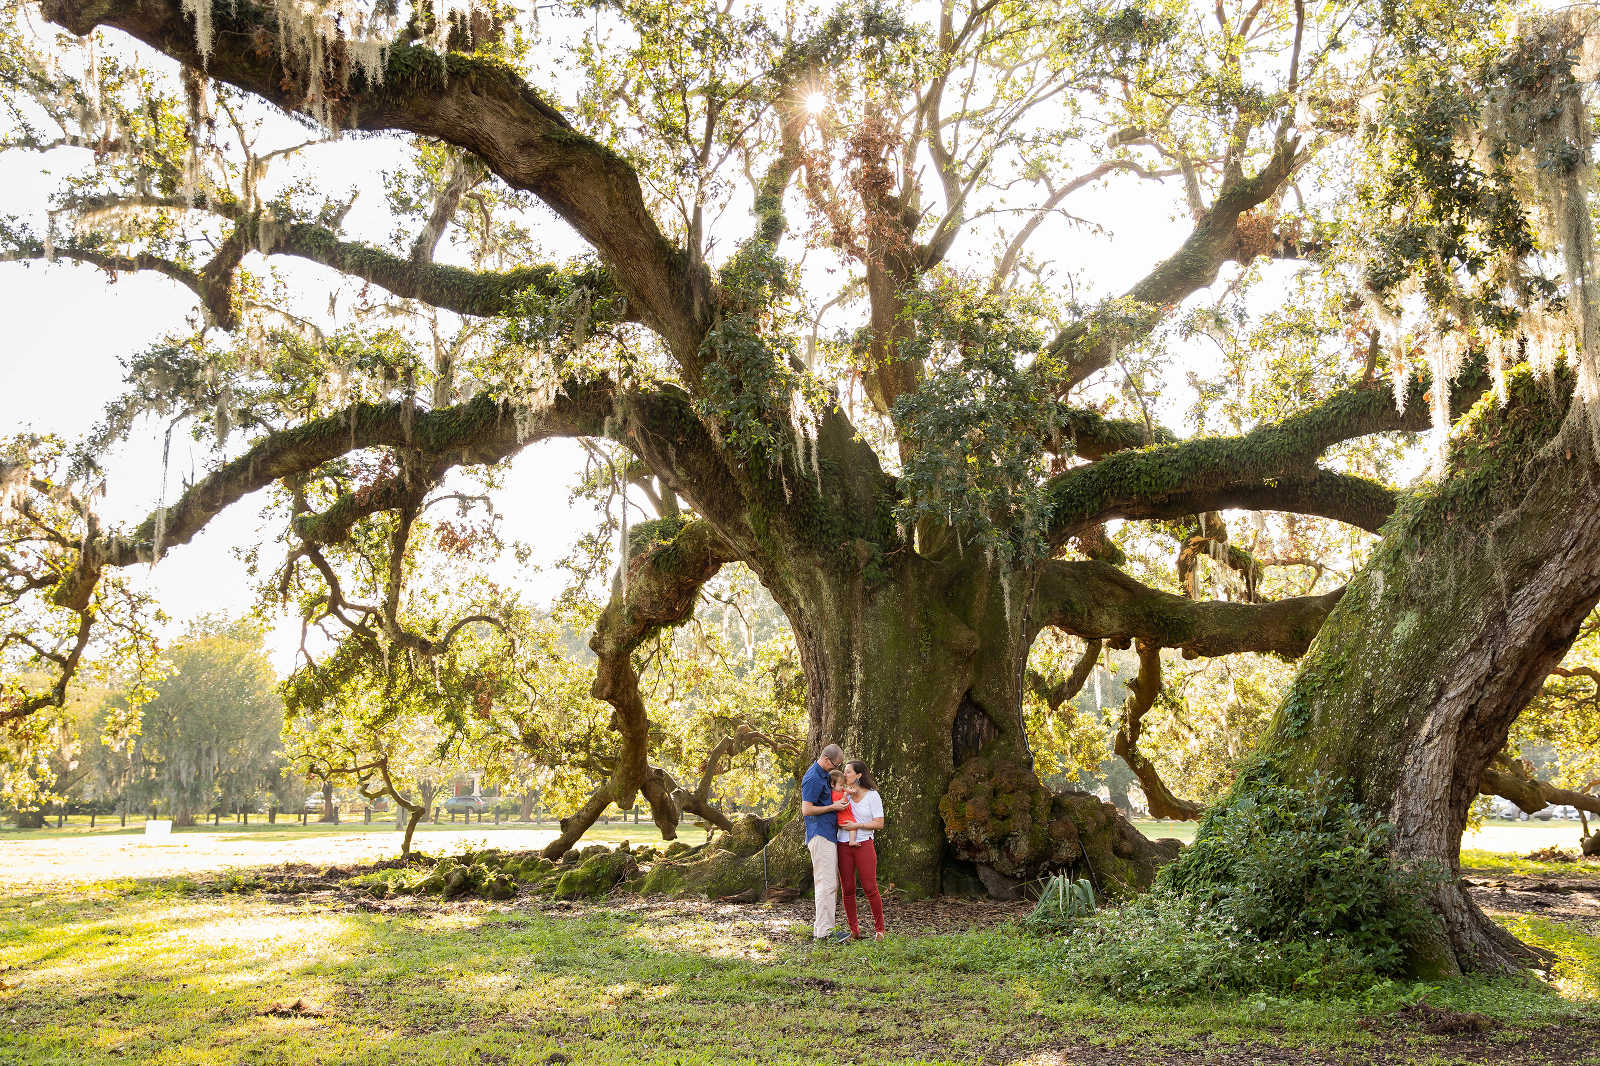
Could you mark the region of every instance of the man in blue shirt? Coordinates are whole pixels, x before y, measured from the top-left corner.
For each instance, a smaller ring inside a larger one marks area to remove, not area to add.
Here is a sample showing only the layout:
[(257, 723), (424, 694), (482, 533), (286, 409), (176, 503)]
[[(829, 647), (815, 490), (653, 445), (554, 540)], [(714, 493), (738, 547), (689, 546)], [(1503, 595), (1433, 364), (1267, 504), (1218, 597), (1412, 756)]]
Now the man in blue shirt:
[(834, 802), (829, 774), (844, 763), (843, 751), (834, 743), (824, 747), (816, 762), (808, 769), (801, 783), (801, 812), (805, 821), (806, 844), (812, 860), (815, 904), (814, 941), (833, 940), (841, 943), (849, 939), (849, 932), (841, 929), (837, 935), (833, 935), (839, 887), (836, 833), (837, 829), (837, 812), (845, 808), (847, 801)]

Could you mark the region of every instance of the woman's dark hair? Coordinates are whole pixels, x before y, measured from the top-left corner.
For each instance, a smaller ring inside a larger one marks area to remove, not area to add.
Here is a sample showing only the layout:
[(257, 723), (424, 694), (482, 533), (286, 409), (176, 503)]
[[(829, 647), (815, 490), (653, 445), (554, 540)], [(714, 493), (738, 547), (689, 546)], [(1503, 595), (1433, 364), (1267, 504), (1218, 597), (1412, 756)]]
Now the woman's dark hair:
[(854, 760), (846, 764), (859, 775), (859, 782), (863, 787), (874, 791), (878, 788), (875, 781), (871, 776), (865, 763), (859, 760)]

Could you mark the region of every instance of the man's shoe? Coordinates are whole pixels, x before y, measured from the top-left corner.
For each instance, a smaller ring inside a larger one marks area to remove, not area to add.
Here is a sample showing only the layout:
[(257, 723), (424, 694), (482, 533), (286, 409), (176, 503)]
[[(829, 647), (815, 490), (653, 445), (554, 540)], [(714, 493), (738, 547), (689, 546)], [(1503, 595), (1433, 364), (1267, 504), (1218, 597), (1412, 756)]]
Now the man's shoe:
[(841, 944), (849, 942), (852, 938), (851, 933), (844, 928), (833, 933), (828, 939)]

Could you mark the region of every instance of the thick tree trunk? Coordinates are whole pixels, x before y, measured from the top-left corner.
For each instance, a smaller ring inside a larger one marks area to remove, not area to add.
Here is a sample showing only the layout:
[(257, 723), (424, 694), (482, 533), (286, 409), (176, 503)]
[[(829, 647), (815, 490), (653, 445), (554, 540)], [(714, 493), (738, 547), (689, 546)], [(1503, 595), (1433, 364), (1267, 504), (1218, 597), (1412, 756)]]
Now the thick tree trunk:
[(1453, 443), (1448, 479), (1402, 503), (1375, 555), (1326, 622), (1265, 738), (1260, 754), (1267, 766), (1291, 782), (1319, 775), (1346, 781), (1358, 800), (1379, 807), (1398, 827), (1393, 856), (1401, 863), (1435, 863), (1450, 875), (1431, 900), (1442, 919), (1439, 933), (1417, 946), (1415, 965), (1424, 973), (1519, 971), (1535, 954), (1482, 915), (1458, 881), (1460, 841), (1481, 776), (1506, 740), (1510, 725), (1569, 647), (1600, 594), (1600, 473), (1580, 413), (1564, 424), (1570, 381), (1539, 384), (1523, 376), (1504, 412), (1486, 398)]
[(324, 782), (322, 790), (323, 798), (322, 813), (318, 820), (321, 823), (339, 824), (339, 819), (337, 810), (334, 804), (332, 783), (330, 778)]
[[(1043, 625), (1025, 617), (1033, 579), (1024, 571), (1002, 572), (974, 553), (933, 559), (909, 553), (887, 561), (865, 540), (847, 544), (849, 567), (841, 580), (835, 565), (787, 565), (774, 590), (794, 629), (808, 688), (809, 732), (804, 768), (828, 742), (868, 765), (885, 803), (886, 825), (876, 836), (880, 881), (916, 898), (940, 893), (947, 861), (968, 860), (1005, 896), (1041, 874), (1085, 861), (1102, 887), (1121, 895), (1149, 885), (1159, 865), (1176, 853), (1175, 845), (1152, 843), (1091, 795), (1051, 793), (1036, 777), (1019, 713), (1023, 651)], [(734, 893), (767, 879), (805, 889), (810, 886), (810, 860), (803, 846), (803, 821), (795, 815), (776, 834), (763, 855), (710, 854), (696, 882), (713, 894)]]

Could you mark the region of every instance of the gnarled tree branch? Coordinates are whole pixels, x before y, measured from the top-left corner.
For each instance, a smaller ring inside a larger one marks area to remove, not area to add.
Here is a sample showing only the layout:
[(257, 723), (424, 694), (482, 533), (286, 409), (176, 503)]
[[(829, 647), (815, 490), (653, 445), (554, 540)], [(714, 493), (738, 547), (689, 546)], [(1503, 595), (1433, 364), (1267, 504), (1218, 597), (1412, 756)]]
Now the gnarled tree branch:
[(1136, 774), (1145, 793), (1151, 817), (1181, 820), (1196, 820), (1204, 810), (1203, 805), (1174, 796), (1161, 778), (1156, 768), (1138, 749), (1143, 716), (1150, 710), (1161, 690), (1160, 647), (1142, 640), (1136, 643), (1140, 666), (1123, 706), (1123, 720), (1114, 741), (1114, 751)]
[[(619, 735), (619, 754), (607, 780), (578, 813), (563, 820), (563, 833), (544, 850), (547, 857), (559, 858), (589, 827), (610, 802), (631, 810), (641, 790), (651, 806), (653, 819), (666, 839), (675, 838), (679, 812), (669, 776), (653, 772), (648, 762), (650, 720), (632, 656), (635, 649), (658, 630), (685, 622), (692, 616), (701, 586), (737, 555), (704, 520), (690, 520), (670, 538), (636, 547), (630, 543), (626, 575), (620, 575), (610, 602), (597, 621), (590, 645), (599, 658), (592, 695), (613, 705), (610, 728)], [(596, 804), (603, 793), (606, 802)]]
[(1168, 309), (1215, 280), (1222, 264), (1239, 256), (1237, 228), (1241, 215), (1269, 200), (1300, 162), (1298, 138), (1279, 143), (1272, 157), (1255, 176), (1227, 181), (1210, 208), (1198, 218), (1195, 228), (1178, 251), (1158, 265), (1126, 293), (1125, 300), (1151, 310), (1141, 322), (1123, 322), (1114, 326), (1088, 321), (1077, 323), (1057, 335), (1038, 363), (1054, 389), (1061, 394), (1114, 361), (1116, 349), (1148, 333)]

